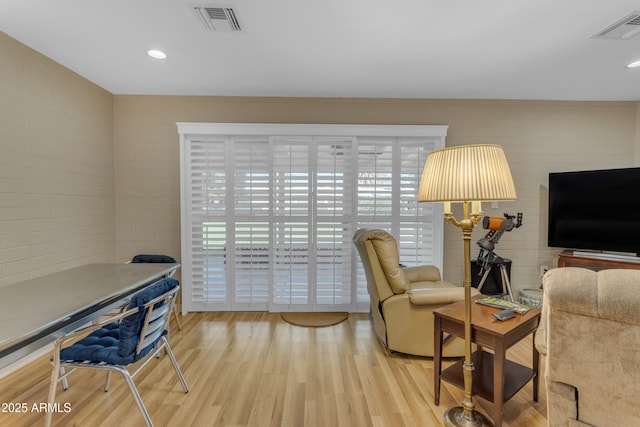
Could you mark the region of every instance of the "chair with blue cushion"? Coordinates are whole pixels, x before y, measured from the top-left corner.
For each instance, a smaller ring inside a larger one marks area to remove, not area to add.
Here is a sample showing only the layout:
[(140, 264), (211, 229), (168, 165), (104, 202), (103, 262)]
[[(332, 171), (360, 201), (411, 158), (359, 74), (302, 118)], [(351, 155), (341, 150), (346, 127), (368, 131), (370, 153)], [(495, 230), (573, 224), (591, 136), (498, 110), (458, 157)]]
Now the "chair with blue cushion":
[[(169, 263), (173, 264), (178, 263), (176, 259), (172, 257), (167, 255), (151, 254), (137, 254), (128, 262), (133, 263)], [(179, 331), (182, 328), (179, 316), (177, 310), (178, 310), (177, 305), (174, 305), (173, 312)], [(170, 278), (175, 273), (175, 269), (173, 273), (172, 271)]]
[[(62, 381), (64, 390), (68, 389), (67, 376), (77, 368), (95, 369), (108, 371), (105, 386), (105, 392), (109, 390), (110, 374), (114, 371), (121, 373), (125, 379), (148, 426), (154, 426), (132, 378), (157, 354), (164, 348), (169, 357), (186, 393), (189, 389), (167, 339), (168, 320), (173, 307), (175, 296), (179, 288), (178, 281), (172, 278), (164, 278), (134, 295), (125, 311), (99, 323), (60, 338), (56, 341), (52, 360), (53, 364), (48, 403), (51, 408), (54, 404), (58, 381)], [(46, 427), (51, 425), (52, 411), (46, 414)], [(145, 360), (130, 373), (129, 366), (144, 359)], [(82, 338), (68, 347), (63, 347), (67, 342), (76, 340)]]

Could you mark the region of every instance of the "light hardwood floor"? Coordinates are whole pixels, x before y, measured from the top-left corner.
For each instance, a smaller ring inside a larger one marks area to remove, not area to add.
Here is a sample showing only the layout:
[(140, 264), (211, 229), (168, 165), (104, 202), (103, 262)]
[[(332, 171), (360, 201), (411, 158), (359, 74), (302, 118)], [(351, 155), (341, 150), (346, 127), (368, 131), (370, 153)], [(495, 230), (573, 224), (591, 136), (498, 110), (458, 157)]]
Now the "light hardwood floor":
[[(440, 406), (433, 405), (433, 363), (431, 359), (387, 354), (375, 338), (367, 314), (353, 314), (343, 323), (327, 328), (307, 328), (289, 325), (279, 315), (260, 312), (192, 313), (182, 319), (183, 329), (179, 331), (172, 325), (172, 347), (191, 389), (188, 395), (184, 393), (166, 355), (150, 363), (134, 379), (156, 426), (310, 426), (393, 426), (441, 426), (445, 409), (461, 404), (462, 391), (443, 382)], [(123, 380), (114, 373), (110, 392), (102, 391), (104, 374), (80, 370), (70, 376), (70, 390), (58, 392), (57, 399), (62, 410), (67, 403), (70, 412), (55, 413), (53, 419), (55, 426), (142, 426), (144, 422)], [(47, 356), (0, 380), (0, 401), (3, 405), (27, 403), (26, 413), (0, 412), (0, 426), (25, 426), (42, 425), (45, 415), (34, 410), (33, 405), (46, 402), (51, 367)], [(504, 426), (546, 426), (546, 396), (542, 372), (539, 402), (532, 402), (532, 385), (528, 384), (504, 406)], [(507, 357), (531, 367), (532, 340), (530, 336), (509, 350)], [(477, 409), (490, 416), (493, 405), (476, 397)]]

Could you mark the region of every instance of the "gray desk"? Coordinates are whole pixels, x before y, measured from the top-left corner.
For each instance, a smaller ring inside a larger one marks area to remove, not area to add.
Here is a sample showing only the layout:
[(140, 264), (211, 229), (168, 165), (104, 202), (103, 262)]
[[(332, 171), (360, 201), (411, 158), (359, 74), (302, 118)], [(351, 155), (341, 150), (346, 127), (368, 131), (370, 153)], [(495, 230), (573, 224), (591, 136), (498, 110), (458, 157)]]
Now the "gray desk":
[(181, 265), (177, 264), (134, 264), (114, 263), (112, 264), (91, 264), (2, 287), (0, 287), (0, 367), (4, 366), (90, 321), (119, 305), (127, 297), (175, 271)]

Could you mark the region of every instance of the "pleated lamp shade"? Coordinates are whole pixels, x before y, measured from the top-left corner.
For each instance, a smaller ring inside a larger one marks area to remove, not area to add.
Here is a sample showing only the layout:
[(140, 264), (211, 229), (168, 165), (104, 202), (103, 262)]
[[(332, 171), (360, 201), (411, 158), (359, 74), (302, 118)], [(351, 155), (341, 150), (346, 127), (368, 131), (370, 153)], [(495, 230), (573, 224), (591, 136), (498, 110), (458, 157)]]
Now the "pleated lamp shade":
[(511, 200), (516, 199), (516, 192), (508, 163), (502, 147), (497, 145), (471, 145), (451, 147), (432, 152), (427, 158), (420, 183), (418, 194), (418, 201), (425, 202), (449, 201), (453, 202), (468, 201)]

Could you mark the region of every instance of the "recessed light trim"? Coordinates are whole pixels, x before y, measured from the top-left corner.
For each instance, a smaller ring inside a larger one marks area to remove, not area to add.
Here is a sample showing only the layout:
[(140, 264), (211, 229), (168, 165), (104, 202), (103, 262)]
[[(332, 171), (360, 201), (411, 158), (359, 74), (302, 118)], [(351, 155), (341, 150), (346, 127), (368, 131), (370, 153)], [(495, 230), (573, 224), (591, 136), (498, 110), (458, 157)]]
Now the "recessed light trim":
[(166, 59), (167, 57), (167, 55), (163, 52), (159, 50), (156, 50), (152, 49), (147, 52), (147, 54), (151, 57), (155, 59)]

